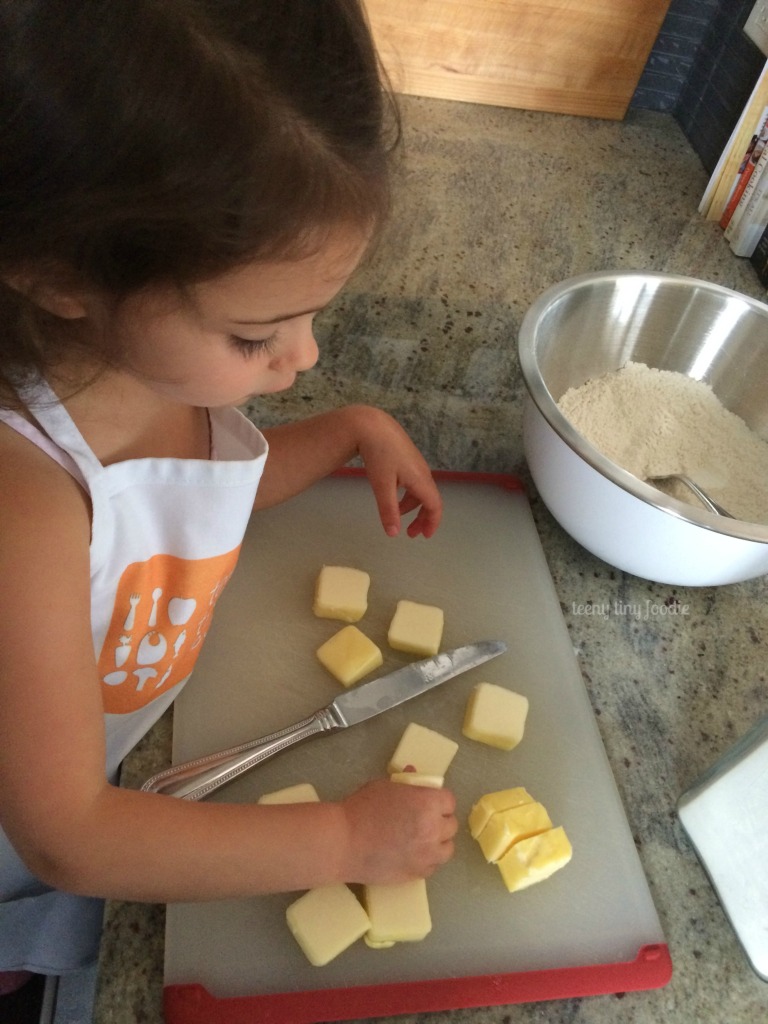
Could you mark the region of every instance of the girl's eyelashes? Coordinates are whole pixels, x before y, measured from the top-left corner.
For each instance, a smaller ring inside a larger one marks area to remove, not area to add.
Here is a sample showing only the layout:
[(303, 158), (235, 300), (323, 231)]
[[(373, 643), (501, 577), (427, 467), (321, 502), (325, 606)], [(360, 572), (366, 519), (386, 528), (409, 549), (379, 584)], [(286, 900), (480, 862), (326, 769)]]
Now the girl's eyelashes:
[(266, 339), (248, 339), (235, 335), (229, 335), (230, 344), (246, 358), (254, 356), (258, 354), (268, 354), (272, 352), (277, 335), (276, 331)]

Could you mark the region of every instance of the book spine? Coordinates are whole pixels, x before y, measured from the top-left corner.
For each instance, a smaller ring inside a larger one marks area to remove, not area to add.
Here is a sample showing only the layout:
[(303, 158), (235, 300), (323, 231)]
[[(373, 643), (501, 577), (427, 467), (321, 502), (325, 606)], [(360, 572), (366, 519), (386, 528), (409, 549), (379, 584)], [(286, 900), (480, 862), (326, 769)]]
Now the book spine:
[(719, 222), (723, 230), (728, 227), (750, 182), (753, 178), (757, 165), (766, 145), (766, 133), (768, 133), (768, 124), (764, 121), (760, 126), (758, 134), (753, 135), (749, 148), (741, 165), (731, 193)]
[(738, 171), (743, 162), (753, 136), (759, 133), (759, 126), (764, 123), (768, 112), (768, 62), (767, 60), (738, 119), (711, 175), (699, 205), (699, 211), (709, 220), (719, 221), (739, 176)]
[(768, 177), (765, 173), (768, 162), (768, 146), (763, 146), (759, 159), (725, 230), (725, 237), (731, 245), (732, 250), (736, 251), (736, 246), (741, 245), (744, 233), (754, 219), (757, 204), (763, 194), (768, 183)]
[(755, 249), (750, 257), (750, 261), (754, 268), (761, 283), (768, 288), (768, 227), (766, 227), (756, 245)]
[(745, 257), (751, 256), (768, 223), (768, 189), (764, 189), (756, 198), (752, 209), (744, 219), (739, 230), (729, 243), (732, 251), (736, 256)]

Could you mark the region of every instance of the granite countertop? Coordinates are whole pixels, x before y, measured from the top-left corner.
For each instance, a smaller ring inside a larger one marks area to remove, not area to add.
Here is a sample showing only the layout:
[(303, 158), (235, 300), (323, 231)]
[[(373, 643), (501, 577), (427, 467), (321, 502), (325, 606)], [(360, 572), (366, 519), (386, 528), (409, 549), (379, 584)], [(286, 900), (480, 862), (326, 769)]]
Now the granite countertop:
[[(529, 482), (522, 453), (521, 417), (524, 391), (516, 355), (516, 337), (523, 313), (543, 289), (574, 274), (603, 269), (648, 269), (696, 276), (763, 298), (765, 293), (747, 261), (733, 256), (717, 225), (704, 220), (696, 210), (708, 178), (675, 121), (668, 115), (634, 110), (620, 123), (404, 97), (405, 146), (394, 219), (375, 253), (318, 325), (322, 362), (291, 391), (248, 409), (257, 424), (269, 425), (349, 402), (366, 402), (387, 408), (407, 427), (435, 469), (516, 472)], [(768, 1017), (768, 985), (753, 972), (675, 815), (679, 795), (765, 713), (767, 706), (768, 578), (717, 588), (681, 588), (644, 581), (611, 568), (582, 549), (555, 522), (530, 486), (531, 507), (598, 724), (672, 956), (674, 978), (660, 990), (552, 1002), (400, 1016), (392, 1024), (513, 1024), (546, 1020), (552, 1024), (585, 1024), (725, 1021), (750, 1024)], [(107, 907), (95, 1017), (96, 1024), (161, 1024), (163, 907), (114, 902)], [(125, 763), (124, 784), (135, 785), (169, 761), (171, 718), (169, 713)]]

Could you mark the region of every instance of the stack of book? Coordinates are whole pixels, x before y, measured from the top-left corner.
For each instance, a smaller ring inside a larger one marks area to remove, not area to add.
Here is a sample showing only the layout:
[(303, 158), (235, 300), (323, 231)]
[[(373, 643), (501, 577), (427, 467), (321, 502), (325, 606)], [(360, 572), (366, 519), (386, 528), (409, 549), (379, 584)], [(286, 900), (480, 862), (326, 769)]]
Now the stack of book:
[(751, 260), (761, 280), (768, 286), (768, 66), (767, 62), (716, 166), (698, 208), (708, 219), (718, 221), (734, 254)]

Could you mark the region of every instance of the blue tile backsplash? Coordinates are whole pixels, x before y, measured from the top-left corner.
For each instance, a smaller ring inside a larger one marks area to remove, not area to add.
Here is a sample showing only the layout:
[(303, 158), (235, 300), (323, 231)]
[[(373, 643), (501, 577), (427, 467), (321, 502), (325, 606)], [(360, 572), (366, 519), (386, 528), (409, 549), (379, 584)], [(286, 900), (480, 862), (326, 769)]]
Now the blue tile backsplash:
[(767, 58), (742, 31), (755, 0), (672, 0), (671, 4), (632, 100), (631, 107), (669, 112), (676, 118), (707, 171), (712, 172)]

